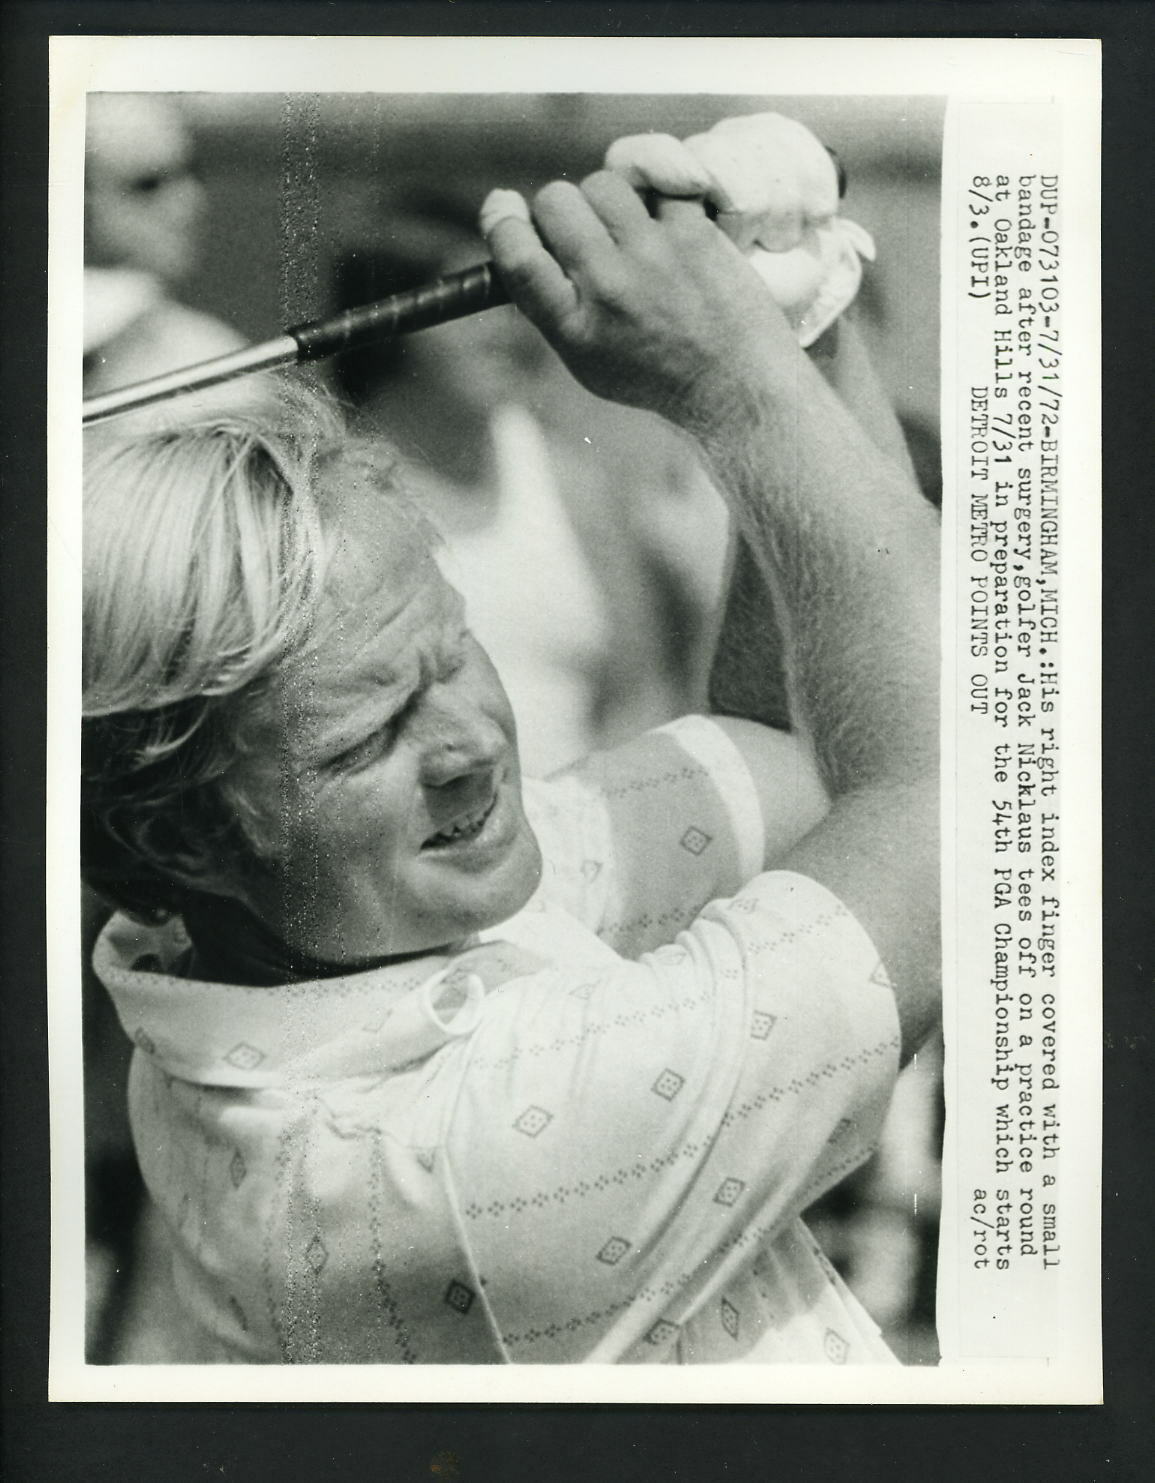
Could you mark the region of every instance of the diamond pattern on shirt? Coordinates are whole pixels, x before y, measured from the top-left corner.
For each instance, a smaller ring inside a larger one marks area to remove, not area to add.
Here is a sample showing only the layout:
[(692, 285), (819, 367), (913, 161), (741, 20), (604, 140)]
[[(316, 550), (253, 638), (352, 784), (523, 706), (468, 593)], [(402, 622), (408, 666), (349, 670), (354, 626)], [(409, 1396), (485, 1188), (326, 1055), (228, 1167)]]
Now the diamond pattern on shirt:
[(235, 1150), (229, 1165), (230, 1178), (234, 1188), (238, 1188), (245, 1178), (247, 1173), (247, 1167), (243, 1155), (239, 1150)]
[(670, 1068), (666, 1068), (661, 1073), (652, 1086), (651, 1090), (660, 1097), (668, 1101), (672, 1101), (682, 1089), (685, 1083), (685, 1078)]
[(583, 1200), (594, 1194), (643, 1182), (651, 1176), (683, 1162), (692, 1162), (700, 1155), (709, 1140), (682, 1142), (651, 1160), (640, 1162), (636, 1160), (612, 1170), (605, 1170), (591, 1180), (582, 1179), (570, 1184), (557, 1184), (546, 1190), (540, 1190), (529, 1198), (519, 1195), (507, 1200), (492, 1200), (485, 1207), (474, 1201), (464, 1207), (464, 1214), (473, 1221), (482, 1217), (499, 1218), (524, 1214), (534, 1209), (543, 1209), (551, 1205), (560, 1206), (572, 1199)]
[(889, 1037), (851, 1057), (843, 1057), (838, 1063), (826, 1062), (815, 1068), (802, 1080), (796, 1078), (783, 1085), (769, 1087), (755, 1096), (729, 1109), (723, 1119), (723, 1126), (728, 1127), (783, 1100), (786, 1096), (816, 1086), (819, 1082), (837, 1079), (840, 1073), (852, 1072), (860, 1065), (866, 1065), (872, 1060), (892, 1057), (899, 1046), (897, 1038)]
[(832, 1328), (827, 1328), (823, 1342), (824, 1350), (829, 1360), (835, 1364), (845, 1364), (849, 1351), (849, 1342)]
[(458, 1280), (453, 1278), (448, 1287), (444, 1297), (444, 1302), (460, 1314), (467, 1314), (472, 1306), (476, 1295), (470, 1288)]
[(242, 1041), (237, 1044), (225, 1055), (224, 1060), (235, 1068), (241, 1070), (253, 1070), (266, 1058), (264, 1052), (248, 1043)]
[[(567, 911), (604, 945), (606, 921), (645, 922), (644, 934), (620, 947), (627, 960), (657, 945), (649, 981), (630, 968), (604, 969), (604, 957), (559, 934), (537, 983), (513, 985), (476, 1036), (446, 1053), (441, 1077), (378, 1075), (346, 1118), (350, 1136), (330, 1124), (323, 1095), (292, 1088), (282, 1114), (270, 1104), (270, 1133), (254, 1128), (240, 1146), (228, 1114), (251, 1099), (256, 1074), (222, 1076), (223, 1046), (257, 1053), (260, 1078), (279, 1084), (285, 1057), (280, 1020), (333, 996), (316, 984), (268, 997), (269, 1010), (253, 1011), (254, 995), (233, 991), (229, 1018), (213, 1019), (222, 989), (211, 988), (198, 1065), (213, 1074), (207, 1093), (183, 1074), (165, 1087), (150, 1057), (137, 1060), (167, 1117), (154, 1116), (141, 1141), (169, 1211), (195, 1181), (198, 1198), (183, 1227), (190, 1249), (221, 1250), (213, 1212), (235, 1222), (231, 1161), (243, 1145), (246, 1193), (262, 1199), (272, 1179), (285, 1197), (260, 1234), (265, 1265), (250, 1282), (241, 1271), (247, 1232), (236, 1230), (236, 1268), (217, 1283), (220, 1333), (232, 1357), (312, 1358), (359, 1350), (373, 1360), (452, 1363), (483, 1348), (498, 1337), (523, 1345), (518, 1362), (579, 1361), (594, 1351), (613, 1359), (670, 1360), (684, 1331), (694, 1360), (732, 1360), (762, 1331), (767, 1311), (788, 1322), (795, 1262), (790, 1258), (785, 1286), (765, 1275), (766, 1292), (721, 1279), (730, 1253), (752, 1263), (764, 1248), (780, 1255), (781, 1211), (758, 1158), (766, 1123), (799, 1128), (801, 1150), (786, 1179), (801, 1184), (807, 1155), (823, 1181), (872, 1134), (873, 1108), (860, 1106), (893, 1056), (893, 1031), (878, 1005), (891, 997), (867, 981), (878, 958), (867, 942), (819, 937), (830, 902), (811, 883), (743, 887), (734, 878), (734, 823), (706, 794), (710, 777), (700, 791), (681, 784), (675, 796), (635, 787), (628, 799), (637, 879), (627, 879), (611, 848), (614, 830), (591, 805), (588, 823), (557, 838)], [(846, 1344), (846, 1364), (860, 1356), (854, 1315), (843, 1312), (828, 1273), (810, 1258), (801, 1278), (827, 1291), (805, 1318), (807, 1355), (830, 1359), (822, 1340)], [(342, 1029), (363, 1067), (376, 1052), (377, 1038), (351, 1032), (385, 1023), (387, 1006), (413, 988), (400, 973), (379, 984), (359, 980)], [(721, 938), (718, 959), (670, 945), (711, 900), (711, 914), (741, 946)], [(127, 1025), (149, 1024), (161, 1057), (186, 1048), (153, 1005), (155, 986), (144, 982)], [(458, 1315), (482, 1297), (488, 1323), (407, 1329), (440, 1293)], [(303, 1113), (312, 1132), (284, 1163), (274, 1156), (281, 1123), (297, 1125)], [(225, 1308), (233, 1291), (262, 1328), (244, 1341)], [(661, 1241), (675, 1207), (694, 1250), (663, 1253)], [(824, 1012), (826, 988), (837, 991), (854, 1033), (825, 1033), (840, 1017)], [(165, 1138), (184, 1118), (205, 1125), (205, 1146)], [(442, 1188), (451, 1182), (469, 1230), (447, 1227)], [(745, 1069), (716, 1099), (710, 1068), (722, 1061)], [(831, 1130), (842, 1113), (855, 1116), (856, 1134), (823, 1153)], [(319, 1279), (304, 1251), (315, 1232), (329, 1242)], [(525, 1250), (543, 1263), (542, 1284), (525, 1282)], [(697, 857), (679, 838), (695, 829), (712, 838)], [(727, 813), (752, 815), (751, 799), (736, 788)], [(446, 1180), (420, 1174), (424, 1144)], [(596, 880), (582, 883), (583, 864), (592, 857), (605, 863)], [(469, 1113), (454, 1124), (448, 1113), (458, 1101)], [(703, 1222), (701, 1212), (718, 1195), (720, 1208)], [(669, 863), (673, 884), (651, 862)], [(526, 1132), (515, 1123), (536, 1108)], [(606, 793), (588, 787), (600, 810)], [(564, 1115), (535, 1100), (546, 1094)]]
[(607, 800), (612, 800), (632, 794), (638, 794), (658, 789), (668, 789), (673, 785), (683, 782), (696, 782), (704, 776), (704, 769), (695, 765), (687, 765), (674, 769), (668, 769), (646, 777), (636, 776), (615, 785), (602, 782), (601, 791)]
[(732, 1176), (726, 1178), (719, 1187), (714, 1196), (714, 1203), (728, 1207), (732, 1207), (746, 1188), (746, 1182)]
[[(513, 1050), (500, 1056), (474, 1055), (470, 1063), (472, 1071), (489, 1071), (502, 1070), (518, 1061), (575, 1049), (592, 1039), (614, 1035), (617, 1031), (681, 1015), (713, 1002), (716, 992), (712, 985), (699, 989), (698, 993), (664, 999), (630, 1013), (620, 1011), (603, 1019), (591, 1019), (583, 1023), (580, 1029), (546, 1042), (519, 1042)], [(604, 980), (604, 976), (588, 984), (591, 993)], [(585, 997), (575, 991), (569, 991), (577, 997)]]
[(752, 1015), (751, 1028), (751, 1038), (758, 1040), (767, 1040), (777, 1021), (777, 1016), (764, 1011), (757, 1011)]
[(553, 1119), (553, 1114), (548, 1110), (536, 1105), (530, 1105), (517, 1117), (512, 1126), (527, 1137), (537, 1138)]
[(692, 855), (699, 856), (707, 849), (712, 842), (713, 837), (697, 826), (690, 826), (681, 837), (679, 842), (682, 848)]
[(740, 1314), (736, 1306), (727, 1298), (723, 1296), (720, 1306), (720, 1315), (722, 1326), (732, 1339), (737, 1340), (739, 1331)]
[(307, 1246), (305, 1254), (310, 1267), (315, 1274), (319, 1275), (328, 1260), (328, 1251), (323, 1240), (319, 1234), (315, 1234)]
[(506, 1345), (511, 1348), (524, 1344), (534, 1344), (543, 1339), (556, 1339), (562, 1336), (574, 1334), (584, 1327), (601, 1323), (631, 1306), (628, 1298), (601, 1308), (582, 1314), (574, 1314), (563, 1320), (556, 1320), (540, 1327), (531, 1327), (522, 1331), (504, 1331), (502, 1337)]

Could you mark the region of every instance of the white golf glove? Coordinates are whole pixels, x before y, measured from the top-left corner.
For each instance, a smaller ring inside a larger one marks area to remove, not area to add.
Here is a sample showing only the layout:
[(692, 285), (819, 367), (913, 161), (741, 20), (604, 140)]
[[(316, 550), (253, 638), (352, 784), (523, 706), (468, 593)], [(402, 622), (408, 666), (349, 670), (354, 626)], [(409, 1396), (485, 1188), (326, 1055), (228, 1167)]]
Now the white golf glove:
[(838, 171), (829, 153), (806, 127), (781, 115), (769, 112), (723, 120), (707, 132), (680, 141), (669, 135), (647, 134), (618, 139), (606, 152), (605, 167), (619, 173), (636, 188), (674, 197), (702, 197), (717, 209), (717, 223), (747, 256), (794, 327), (802, 347), (811, 346), (855, 298), (862, 278), (861, 258), (875, 259), (874, 241), (861, 226), (838, 216)]

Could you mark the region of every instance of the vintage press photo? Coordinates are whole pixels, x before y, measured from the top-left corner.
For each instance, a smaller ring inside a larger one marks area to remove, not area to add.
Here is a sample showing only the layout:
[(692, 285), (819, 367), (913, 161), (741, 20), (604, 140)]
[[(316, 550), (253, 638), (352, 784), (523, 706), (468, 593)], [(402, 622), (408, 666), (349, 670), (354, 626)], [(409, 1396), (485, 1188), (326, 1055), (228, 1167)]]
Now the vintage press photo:
[[(52, 1394), (56, 1399), (1096, 1402), (1101, 1396), (1098, 1302), (1097, 381), (1098, 48), (1094, 42), (125, 37), (54, 40), (52, 85), (50, 802), (53, 1229)], [(727, 292), (686, 273), (690, 237), (618, 293), (657, 349), (601, 326), (594, 372), (546, 300), (479, 307), (478, 267), (524, 238), (516, 204), (561, 179), (538, 224), (572, 281), (596, 298), (606, 257), (708, 214), (749, 262)], [(717, 384), (747, 393), (746, 331), (698, 328), (749, 290), (750, 264), (778, 302), (800, 371), (773, 393), (789, 410), (766, 437), (715, 397), (666, 394), (687, 335)], [(447, 279), (470, 312), (295, 366), (294, 328)], [(82, 427), (119, 389), (223, 356), (250, 373)], [(869, 761), (888, 809), (825, 856)], [(806, 578), (767, 598), (758, 541), (799, 545)], [(940, 869), (914, 870), (916, 797), (941, 836)], [(610, 152), (630, 197), (573, 198)], [(940, 909), (942, 1002), (914, 991)], [(939, 788), (909, 791), (920, 730), (938, 755)], [(858, 668), (835, 716), (813, 697)], [(829, 514), (793, 521), (795, 490)]]

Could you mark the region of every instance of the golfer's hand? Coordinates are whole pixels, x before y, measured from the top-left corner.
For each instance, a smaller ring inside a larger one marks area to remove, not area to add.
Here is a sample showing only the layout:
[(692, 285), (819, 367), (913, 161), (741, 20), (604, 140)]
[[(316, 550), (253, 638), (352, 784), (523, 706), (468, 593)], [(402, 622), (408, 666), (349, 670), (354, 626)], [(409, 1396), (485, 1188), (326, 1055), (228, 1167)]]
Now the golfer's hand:
[(535, 196), (531, 212), (514, 192), (494, 191), (482, 207), (481, 225), (509, 296), (552, 344), (577, 379), (598, 395), (655, 411), (694, 431), (716, 406), (740, 394), (743, 382), (763, 374), (775, 359), (800, 354), (787, 323), (742, 253), (709, 219), (699, 199), (659, 199), (652, 218), (638, 195), (620, 175), (602, 170), (578, 186), (554, 181)]
[(768, 112), (724, 119), (707, 132), (683, 140), (657, 133), (624, 137), (610, 146), (604, 163), (639, 190), (650, 190), (669, 196), (705, 198), (715, 209), (718, 224), (743, 252), (755, 246), (781, 254), (801, 246), (807, 230), (827, 224), (838, 211), (838, 172), (828, 152), (808, 128), (782, 115)]

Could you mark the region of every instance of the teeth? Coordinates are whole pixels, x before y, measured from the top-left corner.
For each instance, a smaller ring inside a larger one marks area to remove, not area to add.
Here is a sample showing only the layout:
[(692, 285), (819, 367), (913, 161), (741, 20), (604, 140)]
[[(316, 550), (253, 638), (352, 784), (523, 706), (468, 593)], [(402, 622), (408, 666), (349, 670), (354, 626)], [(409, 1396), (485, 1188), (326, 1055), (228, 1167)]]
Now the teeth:
[(479, 831), (491, 812), (492, 802), (471, 815), (444, 830), (440, 831), (431, 838), (430, 843), (452, 842)]

